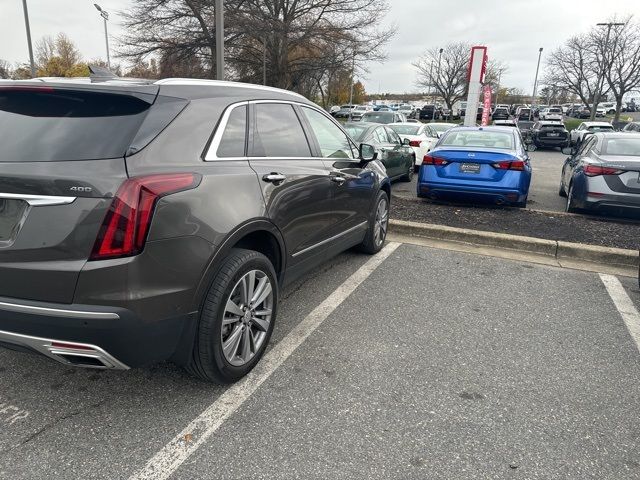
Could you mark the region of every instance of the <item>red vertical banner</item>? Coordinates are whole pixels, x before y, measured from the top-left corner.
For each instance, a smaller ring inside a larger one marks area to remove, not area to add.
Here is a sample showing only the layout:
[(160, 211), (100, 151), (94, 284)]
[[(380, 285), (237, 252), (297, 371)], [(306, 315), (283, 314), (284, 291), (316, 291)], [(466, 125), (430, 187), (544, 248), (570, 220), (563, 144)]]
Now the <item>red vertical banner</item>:
[(491, 109), (491, 105), (492, 91), (490, 85), (484, 85), (483, 90), (483, 110), (481, 124), (483, 126), (487, 126), (489, 122), (489, 117)]

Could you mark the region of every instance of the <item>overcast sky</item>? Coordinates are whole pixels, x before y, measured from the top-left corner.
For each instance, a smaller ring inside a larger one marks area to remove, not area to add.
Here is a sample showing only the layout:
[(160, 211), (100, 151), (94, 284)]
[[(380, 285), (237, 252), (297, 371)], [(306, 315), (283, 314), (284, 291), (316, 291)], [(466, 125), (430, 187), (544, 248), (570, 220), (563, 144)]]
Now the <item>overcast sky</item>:
[[(449, 42), (464, 41), (488, 46), (489, 58), (505, 61), (510, 71), (502, 78), (502, 85), (528, 90), (532, 88), (539, 46), (551, 51), (572, 34), (586, 31), (595, 23), (605, 21), (614, 15), (623, 16), (640, 12), (640, 0), (387, 0), (391, 8), (384, 24), (397, 26), (397, 34), (387, 47), (388, 59), (384, 64), (371, 64), (363, 81), (368, 92), (375, 93), (379, 91), (399, 93), (416, 91), (416, 73), (411, 64), (426, 48), (442, 46)], [(86, 59), (106, 57), (102, 21), (91, 0), (28, 0), (32, 37), (35, 41), (45, 35), (53, 35), (63, 31), (75, 42)], [(21, 0), (0, 0), (0, 58), (13, 62), (28, 62), (28, 54)], [(128, 7), (135, 0), (97, 0), (104, 9), (111, 12), (110, 35), (117, 36), (121, 31), (117, 11)], [(112, 48), (116, 41), (112, 37)]]

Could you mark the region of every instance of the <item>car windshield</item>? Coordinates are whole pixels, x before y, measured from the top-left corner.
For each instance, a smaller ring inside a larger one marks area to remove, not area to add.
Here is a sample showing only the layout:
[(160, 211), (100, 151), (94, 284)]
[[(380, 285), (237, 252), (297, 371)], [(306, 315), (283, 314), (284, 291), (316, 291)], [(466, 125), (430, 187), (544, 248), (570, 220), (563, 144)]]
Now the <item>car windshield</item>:
[(404, 105), (399, 107), (399, 110), (412, 110), (413, 107), (412, 107), (408, 105)]
[(389, 123), (393, 122), (394, 118), (393, 113), (389, 112), (368, 112), (363, 115), (363, 120), (374, 123)]
[(421, 127), (418, 125), (414, 126), (408, 125), (392, 125), (390, 126), (396, 133), (400, 134), (409, 135), (418, 135)]
[(366, 111), (367, 109), (367, 107), (365, 106), (359, 106), (355, 107), (355, 110), (362, 111)]
[(613, 130), (613, 126), (611, 125), (599, 125), (595, 126), (591, 126), (587, 128), (590, 131), (608, 131)]
[(441, 146), (476, 147), (484, 147), (504, 149), (514, 149), (514, 143), (513, 136), (511, 133), (495, 131), (475, 131), (464, 130), (449, 132), (440, 142)]
[(442, 133), (450, 129), (456, 125), (436, 124), (430, 124), (431, 128), (435, 130), (439, 133)]
[(359, 141), (363, 139), (365, 134), (369, 127), (366, 125), (361, 124), (357, 123), (347, 123), (343, 126), (347, 132), (354, 140)]
[(606, 139), (603, 145), (602, 153), (607, 155), (636, 156), (640, 157), (640, 138), (613, 138), (609, 139)]
[(344, 109), (350, 109), (355, 108), (351, 105), (343, 105), (339, 108)]

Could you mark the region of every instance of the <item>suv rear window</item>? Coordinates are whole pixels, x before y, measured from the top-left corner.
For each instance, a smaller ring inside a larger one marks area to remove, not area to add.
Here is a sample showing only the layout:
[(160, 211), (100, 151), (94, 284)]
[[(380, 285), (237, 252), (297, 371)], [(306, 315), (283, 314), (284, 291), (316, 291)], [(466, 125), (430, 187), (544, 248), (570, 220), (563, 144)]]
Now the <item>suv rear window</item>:
[(0, 162), (34, 162), (115, 158), (124, 156), (146, 116), (155, 96), (139, 94), (135, 96), (126, 94), (31, 87), (0, 87)]

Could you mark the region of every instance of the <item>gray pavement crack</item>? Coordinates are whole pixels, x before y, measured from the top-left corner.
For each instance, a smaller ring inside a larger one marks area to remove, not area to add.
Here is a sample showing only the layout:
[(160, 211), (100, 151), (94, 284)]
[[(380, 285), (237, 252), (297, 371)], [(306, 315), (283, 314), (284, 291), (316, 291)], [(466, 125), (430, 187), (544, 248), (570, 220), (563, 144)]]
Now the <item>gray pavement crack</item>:
[(63, 415), (44, 425), (18, 443), (6, 449), (0, 451), (0, 457), (4, 456), (21, 447), (31, 442), (46, 432), (57, 426), (59, 424), (69, 419), (85, 413), (90, 410), (97, 409), (106, 403), (108, 399), (104, 399), (98, 402), (90, 404), (84, 407), (70, 412)]

